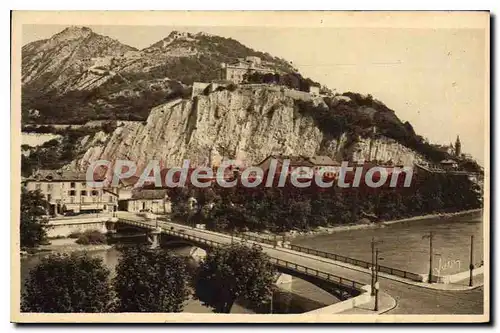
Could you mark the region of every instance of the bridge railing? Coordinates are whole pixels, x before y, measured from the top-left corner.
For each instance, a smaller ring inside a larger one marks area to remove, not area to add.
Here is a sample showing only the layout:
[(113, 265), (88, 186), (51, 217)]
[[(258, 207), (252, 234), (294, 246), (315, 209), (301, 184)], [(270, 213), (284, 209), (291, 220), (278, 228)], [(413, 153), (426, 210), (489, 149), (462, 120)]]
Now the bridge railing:
[(132, 220), (120, 218), (120, 220), (129, 224), (135, 225), (138, 226), (149, 229), (155, 229), (155, 226), (153, 226), (150, 224), (139, 221)]
[[(342, 285), (346, 287), (361, 291), (361, 289), (365, 284), (349, 279), (326, 272), (321, 271), (302, 265), (269, 256), (269, 261), (277, 266), (279, 266), (294, 270), (300, 273), (304, 273), (307, 275), (315, 277), (322, 280), (331, 282)], [(188, 234), (181, 231), (171, 229), (163, 227), (160, 227), (162, 231), (168, 234), (176, 236), (213, 247), (221, 246), (227, 244)], [(138, 221), (128, 220), (124, 220), (128, 223), (150, 229), (155, 229), (155, 227), (150, 224)], [(257, 237), (251, 236), (259, 241)], [(250, 238), (244, 238), (247, 239), (254, 240)]]
[(235, 236), (245, 240), (250, 240), (267, 244), (272, 245), (275, 243), (273, 239), (270, 239), (252, 235), (244, 234), (235, 234)]
[(275, 264), (275, 265), (294, 270), (300, 273), (305, 273), (306, 275), (313, 276), (319, 279), (326, 281), (331, 282), (342, 285), (346, 287), (358, 290), (362, 290), (362, 288), (365, 284), (349, 279), (334, 275), (330, 273), (321, 271), (302, 265), (291, 262), (284, 260), (270, 257), (270, 261)]
[(161, 230), (171, 235), (173, 235), (189, 240), (208, 245), (212, 247), (214, 247), (224, 245), (224, 243), (222, 243), (215, 241), (210, 240), (196, 236), (187, 234), (180, 231), (171, 230), (164, 228)]
[[(368, 269), (372, 267), (372, 263), (362, 260), (352, 258), (324, 251), (313, 249), (295, 245), (290, 245), (290, 249), (300, 252), (309, 254), (330, 259), (350, 264)], [(378, 265), (378, 271), (384, 273), (410, 279), (412, 280), (419, 281), (421, 280), (421, 275), (407, 271), (393, 268), (388, 266)]]

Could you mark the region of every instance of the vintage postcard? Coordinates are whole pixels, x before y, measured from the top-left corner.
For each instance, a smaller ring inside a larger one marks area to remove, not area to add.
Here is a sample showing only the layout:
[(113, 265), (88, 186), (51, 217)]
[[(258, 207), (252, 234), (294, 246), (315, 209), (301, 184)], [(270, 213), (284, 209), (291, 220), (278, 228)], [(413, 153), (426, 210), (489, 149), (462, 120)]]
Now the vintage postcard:
[(490, 12), (137, 12), (15, 11), (12, 15), (12, 122), (11, 321), (16, 322), (83, 322), (248, 323), (425, 322), (488, 322), (490, 318), (490, 131)]

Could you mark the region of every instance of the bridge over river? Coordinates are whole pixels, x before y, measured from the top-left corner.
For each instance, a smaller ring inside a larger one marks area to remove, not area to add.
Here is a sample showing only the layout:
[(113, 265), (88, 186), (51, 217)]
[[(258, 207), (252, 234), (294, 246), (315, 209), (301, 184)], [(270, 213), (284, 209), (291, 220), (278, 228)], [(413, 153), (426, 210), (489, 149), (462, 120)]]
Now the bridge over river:
[[(66, 236), (71, 232), (97, 229), (106, 232), (115, 225), (134, 228), (143, 234), (149, 234), (152, 238), (169, 237), (173, 240), (185, 242), (203, 248), (244, 241), (250, 244), (259, 244), (268, 255), (279, 270), (304, 279), (331, 293), (341, 300), (349, 298), (346, 302), (367, 295), (367, 286), (371, 286), (371, 263), (319, 250), (294, 245), (285, 247), (275, 245), (268, 239), (246, 236), (245, 239), (207, 230), (194, 228), (164, 220), (155, 220), (125, 212), (117, 212), (117, 216), (105, 215), (74, 218), (65, 218), (50, 221), (50, 236)], [(398, 304), (387, 313), (397, 314), (482, 314), (484, 310), (484, 290), (482, 286), (467, 289), (466, 284), (441, 286), (419, 282), (420, 275), (379, 265), (379, 282), (381, 293), (390, 295)], [(475, 278), (474, 285), (482, 279), (482, 275)]]
[[(202, 229), (193, 228), (166, 221), (152, 220), (126, 212), (118, 212), (118, 222), (148, 230), (154, 235), (165, 235), (181, 239), (196, 246), (205, 247), (211, 247), (234, 242), (243, 242), (260, 245), (276, 266), (281, 270), (308, 280), (337, 296), (341, 299), (366, 293), (366, 286), (371, 285), (371, 267), (361, 267), (364, 265), (337, 257), (333, 258), (320, 251), (304, 253), (304, 249), (280, 247), (250, 239), (245, 239)], [(379, 276), (380, 289), (394, 298), (398, 304), (388, 313), (439, 314), (483, 314), (483, 287), (468, 290), (464, 288), (445, 290), (439, 290), (425, 283), (413, 281), (411, 276), (397, 276), (381, 272)]]

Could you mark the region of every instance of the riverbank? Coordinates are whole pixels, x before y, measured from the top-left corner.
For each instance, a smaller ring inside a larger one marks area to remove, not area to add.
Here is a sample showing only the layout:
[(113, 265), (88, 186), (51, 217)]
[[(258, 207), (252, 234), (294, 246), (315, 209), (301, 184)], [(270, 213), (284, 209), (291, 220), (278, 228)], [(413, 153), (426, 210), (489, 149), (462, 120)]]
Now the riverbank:
[(77, 244), (76, 239), (72, 238), (58, 238), (56, 239), (49, 239), (50, 244), (46, 245), (42, 245), (38, 248), (32, 252), (22, 251), (21, 254), (22, 257), (60, 253), (69, 253), (82, 251), (90, 252), (95, 251), (99, 251), (111, 249), (114, 245), (105, 244), (87, 245)]
[[(472, 209), (474, 210), (469, 210), (451, 213), (443, 213), (429, 214), (405, 218), (401, 219), (368, 223), (354, 223), (346, 225), (327, 227), (318, 227), (317, 229), (305, 232), (297, 231), (290, 231), (276, 235), (277, 239), (280, 240), (283, 236), (288, 240), (296, 239), (300, 238), (301, 239), (318, 236), (319, 235), (326, 235), (341, 232), (357, 230), (383, 228), (388, 225), (399, 223), (423, 221), (436, 218), (447, 219), (453, 217), (477, 213), (482, 211), (482, 209)], [(274, 234), (270, 232), (247, 232), (244, 234), (252, 235), (269, 239), (274, 238)]]
[(429, 214), (417, 216), (394, 220), (374, 222), (370, 223), (362, 224), (352, 224), (343, 226), (327, 227), (321, 227), (316, 230), (305, 233), (296, 233), (287, 236), (293, 238), (303, 238), (315, 236), (355, 230), (366, 229), (383, 228), (388, 225), (399, 223), (412, 222), (423, 221), (431, 219), (439, 218), (445, 220), (452, 217), (461, 216), (475, 213), (483, 211), (480, 209), (475, 209), (473, 210), (469, 210), (452, 213), (445, 213)]

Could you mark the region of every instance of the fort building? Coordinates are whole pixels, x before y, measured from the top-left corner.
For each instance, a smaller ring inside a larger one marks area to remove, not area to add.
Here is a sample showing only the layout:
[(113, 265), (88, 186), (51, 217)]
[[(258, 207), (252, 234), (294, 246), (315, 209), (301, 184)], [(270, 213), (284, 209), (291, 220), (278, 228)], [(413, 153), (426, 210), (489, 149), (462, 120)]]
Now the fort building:
[(255, 56), (249, 56), (244, 59), (238, 59), (238, 62), (234, 64), (221, 63), (222, 73), (222, 78), (228, 81), (235, 83), (240, 83), (244, 81), (245, 74), (251, 74), (257, 72), (263, 74), (274, 73), (275, 71), (262, 65), (262, 62), (260, 58)]

